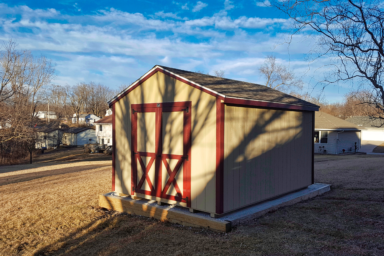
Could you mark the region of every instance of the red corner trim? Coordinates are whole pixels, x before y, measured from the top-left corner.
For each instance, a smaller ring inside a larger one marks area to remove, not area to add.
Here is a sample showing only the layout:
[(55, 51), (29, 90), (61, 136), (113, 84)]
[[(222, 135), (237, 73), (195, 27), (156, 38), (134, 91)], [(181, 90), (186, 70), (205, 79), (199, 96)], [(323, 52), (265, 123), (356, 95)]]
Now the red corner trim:
[(311, 142), (312, 146), (312, 167), (311, 165), (312, 169), (312, 176), (311, 183), (314, 184), (314, 141), (315, 125), (315, 112), (313, 112), (312, 115), (312, 135), (311, 139), (312, 143)]
[(226, 98), (228, 97), (224, 98), (223, 97), (225, 105), (226, 104), (240, 105), (249, 106), (262, 107), (266, 108), (285, 109), (295, 110), (308, 111), (316, 111), (319, 109), (317, 108), (313, 108), (309, 107), (292, 105), (286, 104), (277, 103), (265, 102), (253, 100), (240, 99), (232, 98)]
[(224, 178), (223, 180), (224, 174), (224, 103), (221, 102), (221, 99), (218, 98), (216, 101), (216, 213), (221, 215), (224, 211), (223, 203), (224, 201), (223, 196), (224, 198)]
[(153, 75), (157, 72), (161, 72), (173, 78), (191, 86), (207, 93), (211, 95), (216, 97), (220, 95), (219, 94), (215, 92), (202, 87), (195, 84), (187, 80), (175, 75), (170, 72), (159, 67), (158, 67), (154, 69), (154, 70), (147, 74), (139, 80), (136, 84), (131, 87), (117, 98), (112, 101), (109, 105), (110, 107), (115, 103), (128, 94), (137, 87), (143, 83)]
[(115, 191), (115, 163), (116, 151), (115, 153), (116, 147), (116, 141), (115, 136), (116, 138), (115, 125), (115, 105), (113, 105), (112, 108), (112, 191)]

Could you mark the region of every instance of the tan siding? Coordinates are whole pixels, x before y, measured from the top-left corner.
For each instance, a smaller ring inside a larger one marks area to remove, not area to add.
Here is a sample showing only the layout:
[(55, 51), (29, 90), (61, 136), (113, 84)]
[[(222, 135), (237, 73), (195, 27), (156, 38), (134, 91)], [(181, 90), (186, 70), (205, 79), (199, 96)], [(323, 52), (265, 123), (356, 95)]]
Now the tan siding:
[(231, 211), (252, 204), (307, 186), (311, 184), (312, 121), (311, 112), (304, 112), (225, 106), (225, 126), (224, 179), (224, 212)]
[(191, 172), (191, 180), (192, 208), (208, 212), (215, 213), (215, 184), (216, 152), (216, 98), (212, 96), (161, 73), (159, 71), (119, 101), (115, 103), (116, 159), (116, 171), (115, 190), (117, 192), (129, 195), (131, 192), (131, 128), (130, 105), (133, 104), (188, 101), (192, 101), (191, 123), (192, 127)]

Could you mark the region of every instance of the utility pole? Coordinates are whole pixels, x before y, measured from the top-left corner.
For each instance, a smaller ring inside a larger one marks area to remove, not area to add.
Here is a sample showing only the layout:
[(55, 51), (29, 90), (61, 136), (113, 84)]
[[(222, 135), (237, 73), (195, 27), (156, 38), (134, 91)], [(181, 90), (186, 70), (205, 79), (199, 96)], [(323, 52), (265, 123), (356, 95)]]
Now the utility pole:
[(49, 122), (49, 99), (48, 102), (48, 114), (47, 112), (48, 118), (48, 124)]

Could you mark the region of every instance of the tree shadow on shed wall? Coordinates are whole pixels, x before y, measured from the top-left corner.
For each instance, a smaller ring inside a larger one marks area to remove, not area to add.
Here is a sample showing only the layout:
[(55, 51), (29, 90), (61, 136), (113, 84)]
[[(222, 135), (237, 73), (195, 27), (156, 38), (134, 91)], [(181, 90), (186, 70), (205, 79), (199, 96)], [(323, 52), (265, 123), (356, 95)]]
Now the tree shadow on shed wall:
[[(292, 165), (288, 156), (282, 163), (271, 161), (271, 154), (283, 154), (285, 153), (278, 149), (285, 145), (294, 151), (296, 146), (295, 140), (303, 136), (308, 136), (301, 131), (297, 132), (296, 137), (281, 140), (281, 144), (277, 143), (273, 148), (265, 148), (257, 155), (253, 155), (249, 152), (249, 148), (252, 148), (252, 144), (262, 134), (266, 132), (270, 133), (270, 140), (274, 137), (276, 133), (285, 132), (289, 133), (293, 130), (301, 129), (300, 120), (297, 120), (297, 125), (289, 127), (281, 128), (276, 126), (272, 130), (268, 128), (269, 126), (283, 117), (285, 111), (273, 111), (272, 116), (266, 113), (262, 113), (257, 121), (252, 124), (248, 133), (243, 136), (239, 143), (232, 148), (230, 152), (226, 152), (224, 162), (228, 162), (232, 163), (231, 169), (237, 170), (236, 175), (228, 182), (249, 184), (240, 189), (247, 190), (249, 195), (257, 193), (265, 193), (279, 189), (273, 187), (272, 181), (277, 178), (273, 168), (284, 168), (284, 165)], [(95, 247), (95, 252), (99, 252), (103, 251), (103, 254), (110, 255), (105, 251), (113, 242), (116, 246), (116, 240), (122, 243), (129, 243), (130, 239), (132, 238), (131, 234), (123, 233), (114, 234), (115, 238), (114, 242), (108, 239), (104, 240), (99, 238), (107, 235), (111, 228), (118, 228), (125, 225), (121, 222), (117, 221), (112, 218), (97, 225), (96, 231), (86, 232), (81, 235), (78, 235), (95, 224), (97, 220), (92, 221), (85, 227), (64, 237), (58, 242), (63, 243), (59, 252), (73, 246), (77, 252), (87, 251), (90, 244)], [(208, 118), (210, 113), (214, 111), (216, 116), (215, 99), (206, 108), (206, 112), (200, 116), (196, 110), (192, 112), (193, 117), (191, 143), (194, 144), (194, 139), (199, 138), (204, 126), (209, 126), (216, 131), (216, 119), (213, 123)], [(157, 90), (152, 92), (161, 95), (162, 102), (174, 102), (175, 88), (175, 79), (166, 79), (166, 86), (165, 91)], [(130, 170), (131, 163), (130, 160), (131, 155), (120, 153), (115, 154), (120, 160), (116, 161), (117, 169), (125, 169), (126, 164)], [(240, 197), (241, 193), (234, 191), (223, 191), (226, 193), (233, 194), (233, 199), (238, 201), (242, 205), (255, 199), (251, 197), (247, 198)], [(131, 134), (127, 134), (125, 129), (116, 139), (117, 143), (121, 140), (126, 140), (128, 145), (132, 145)], [(131, 109), (123, 109), (124, 122), (130, 126), (131, 114)], [(139, 231), (136, 235), (141, 233), (137, 239), (145, 239), (147, 233), (142, 231), (149, 227), (138, 226), (132, 228)], [(49, 251), (50, 245), (38, 251), (35, 255), (41, 255)], [(148, 134), (146, 120), (139, 127)], [(195, 179), (200, 179), (205, 182), (206, 175), (195, 176)], [(253, 170), (248, 167), (252, 166), (260, 171), (255, 176)], [(283, 186), (282, 191), (285, 189), (284, 184), (284, 176), (278, 182)], [(253, 187), (251, 182), (259, 177), (259, 182)], [(201, 103), (201, 96), (194, 104), (199, 107)], [(141, 90), (141, 101), (144, 102), (145, 97), (143, 90)], [(203, 188), (197, 194), (197, 196), (206, 192)], [(119, 179), (125, 179), (120, 172), (118, 174)], [(215, 177), (207, 182), (216, 183)], [(149, 226), (157, 226), (152, 222), (148, 222)], [(215, 169), (212, 169), (210, 175), (214, 176)], [(225, 133), (235, 133), (238, 131), (225, 131)], [(197, 120), (201, 121), (203, 125), (198, 126)], [(164, 122), (173, 122), (173, 120), (165, 119)], [(291, 177), (291, 181), (300, 177)], [(194, 92), (190, 89), (189, 96)], [(123, 217), (125, 222), (130, 220)], [(275, 103), (282, 99), (275, 99)], [(159, 224), (158, 228), (165, 227)], [(267, 159), (267, 161), (262, 161), (259, 159)], [(91, 243), (98, 240), (97, 244)], [(173, 143), (171, 138), (169, 145)], [(202, 90), (199, 95), (203, 95)], [(264, 142), (268, 144), (268, 139)], [(211, 160), (216, 162), (216, 158)], [(226, 118), (227, 122), (231, 120)], [(119, 246), (124, 248), (123, 244)]]

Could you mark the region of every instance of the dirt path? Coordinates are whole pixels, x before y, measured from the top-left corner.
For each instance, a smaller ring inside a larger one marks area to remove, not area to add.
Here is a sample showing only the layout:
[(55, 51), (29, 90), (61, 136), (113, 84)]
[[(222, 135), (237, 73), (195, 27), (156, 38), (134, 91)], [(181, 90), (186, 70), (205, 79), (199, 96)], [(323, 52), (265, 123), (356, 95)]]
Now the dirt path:
[(22, 182), (49, 176), (77, 172), (94, 169), (102, 167), (110, 167), (113, 161), (91, 161), (89, 162), (61, 163), (59, 162), (54, 165), (50, 164), (43, 163), (39, 163), (30, 165), (19, 165), (3, 167), (0, 170), (0, 186), (13, 183)]

